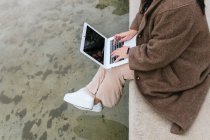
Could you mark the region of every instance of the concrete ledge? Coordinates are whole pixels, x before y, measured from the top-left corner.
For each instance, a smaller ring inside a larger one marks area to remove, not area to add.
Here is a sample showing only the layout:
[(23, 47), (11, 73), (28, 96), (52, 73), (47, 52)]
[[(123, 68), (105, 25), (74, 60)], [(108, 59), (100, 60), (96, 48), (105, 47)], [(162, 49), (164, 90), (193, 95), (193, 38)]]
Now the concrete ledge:
[(210, 138), (210, 116), (209, 118), (210, 112), (210, 90), (198, 116), (195, 122), (186, 134), (182, 136), (176, 135), (170, 133), (171, 122), (170, 122), (162, 117), (154, 111), (153, 110), (148, 103), (144, 101), (143, 97), (139, 92), (134, 82), (135, 81), (131, 81), (129, 86), (129, 140), (209, 140)]
[[(134, 82), (135, 81), (131, 81), (129, 85), (129, 140), (184, 140), (209, 140), (210, 138), (210, 90), (195, 122), (193, 125), (185, 135), (181, 136), (170, 133), (171, 122), (165, 119), (155, 112), (153, 110), (144, 100), (142, 96), (139, 92)], [(130, 24), (138, 10), (140, 0), (130, 0)], [(207, 19), (210, 24), (210, 7), (208, 8), (206, 9)], [(210, 6), (210, 1), (206, 1), (206, 6)]]

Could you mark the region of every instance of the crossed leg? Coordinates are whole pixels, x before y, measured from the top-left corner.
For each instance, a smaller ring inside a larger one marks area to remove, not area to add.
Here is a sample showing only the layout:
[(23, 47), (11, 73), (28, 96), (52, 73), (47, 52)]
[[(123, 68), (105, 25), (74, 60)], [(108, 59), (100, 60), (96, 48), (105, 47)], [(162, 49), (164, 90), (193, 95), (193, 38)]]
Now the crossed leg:
[(129, 69), (129, 64), (125, 64), (123, 65), (109, 69), (107, 69), (107, 70), (101, 67), (99, 69), (96, 74), (92, 80), (86, 87), (93, 95), (91, 96), (94, 96), (96, 102), (99, 101), (101, 101), (104, 106), (108, 107), (112, 107), (116, 105), (119, 101), (122, 95), (122, 91), (126, 80), (130, 80), (134, 79), (134, 71)]

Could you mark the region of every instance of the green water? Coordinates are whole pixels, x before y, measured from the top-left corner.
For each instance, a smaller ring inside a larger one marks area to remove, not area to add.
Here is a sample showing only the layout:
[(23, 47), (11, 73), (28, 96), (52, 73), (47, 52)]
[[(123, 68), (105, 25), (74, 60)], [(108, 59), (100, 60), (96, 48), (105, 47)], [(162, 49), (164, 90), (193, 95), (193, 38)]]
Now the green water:
[(126, 126), (119, 123), (115, 121), (105, 119), (103, 115), (92, 116), (88, 115), (82, 115), (77, 118), (78, 125), (74, 128), (74, 132), (80, 137), (90, 140), (128, 140), (128, 129)]
[(119, 15), (123, 15), (127, 13), (128, 13), (129, 7), (129, 1), (127, 0), (99, 0), (99, 2), (96, 6), (96, 8), (103, 9), (107, 7), (107, 6), (111, 6), (115, 7), (115, 10), (111, 13)]
[(96, 72), (99, 66), (81, 54), (79, 50), (83, 23), (87, 22), (93, 26), (103, 34), (109, 36), (124, 31), (128, 30), (128, 1), (118, 0), (69, 0), (45, 0), (0, 0), (0, 7), (0, 81), (0, 139), (3, 140), (123, 140), (128, 138), (128, 89), (127, 84), (119, 105), (111, 109), (106, 108), (100, 113), (81, 111), (63, 101), (64, 94), (68, 92), (73, 92), (88, 84)]

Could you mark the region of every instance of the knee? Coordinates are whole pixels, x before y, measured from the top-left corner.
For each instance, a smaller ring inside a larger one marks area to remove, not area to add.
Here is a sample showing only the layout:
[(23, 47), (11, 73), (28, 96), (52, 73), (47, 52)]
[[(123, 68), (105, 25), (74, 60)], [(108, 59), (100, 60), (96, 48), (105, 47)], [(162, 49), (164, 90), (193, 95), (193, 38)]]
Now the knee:
[(121, 75), (121, 73), (120, 69), (114, 68), (110, 68), (112, 69), (108, 69), (107, 72), (107, 73), (113, 77), (118, 77), (118, 79)]

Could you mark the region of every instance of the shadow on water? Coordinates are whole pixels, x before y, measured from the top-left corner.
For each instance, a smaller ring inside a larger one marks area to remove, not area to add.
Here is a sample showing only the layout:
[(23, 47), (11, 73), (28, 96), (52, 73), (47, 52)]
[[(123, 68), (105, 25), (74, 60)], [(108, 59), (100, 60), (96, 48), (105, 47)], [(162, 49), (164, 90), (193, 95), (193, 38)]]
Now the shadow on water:
[(114, 9), (113, 14), (119, 15), (123, 15), (127, 13), (128, 13), (129, 7), (129, 0), (99, 0), (99, 2), (96, 6), (96, 8), (101, 9), (103, 9), (107, 7), (107, 6), (111, 6), (115, 7), (115, 11)]
[(126, 126), (115, 121), (109, 120), (104, 119), (103, 115), (98, 116), (82, 115), (77, 118), (78, 124), (74, 129), (74, 131), (79, 137), (84, 138), (88, 140), (128, 140), (128, 129)]

